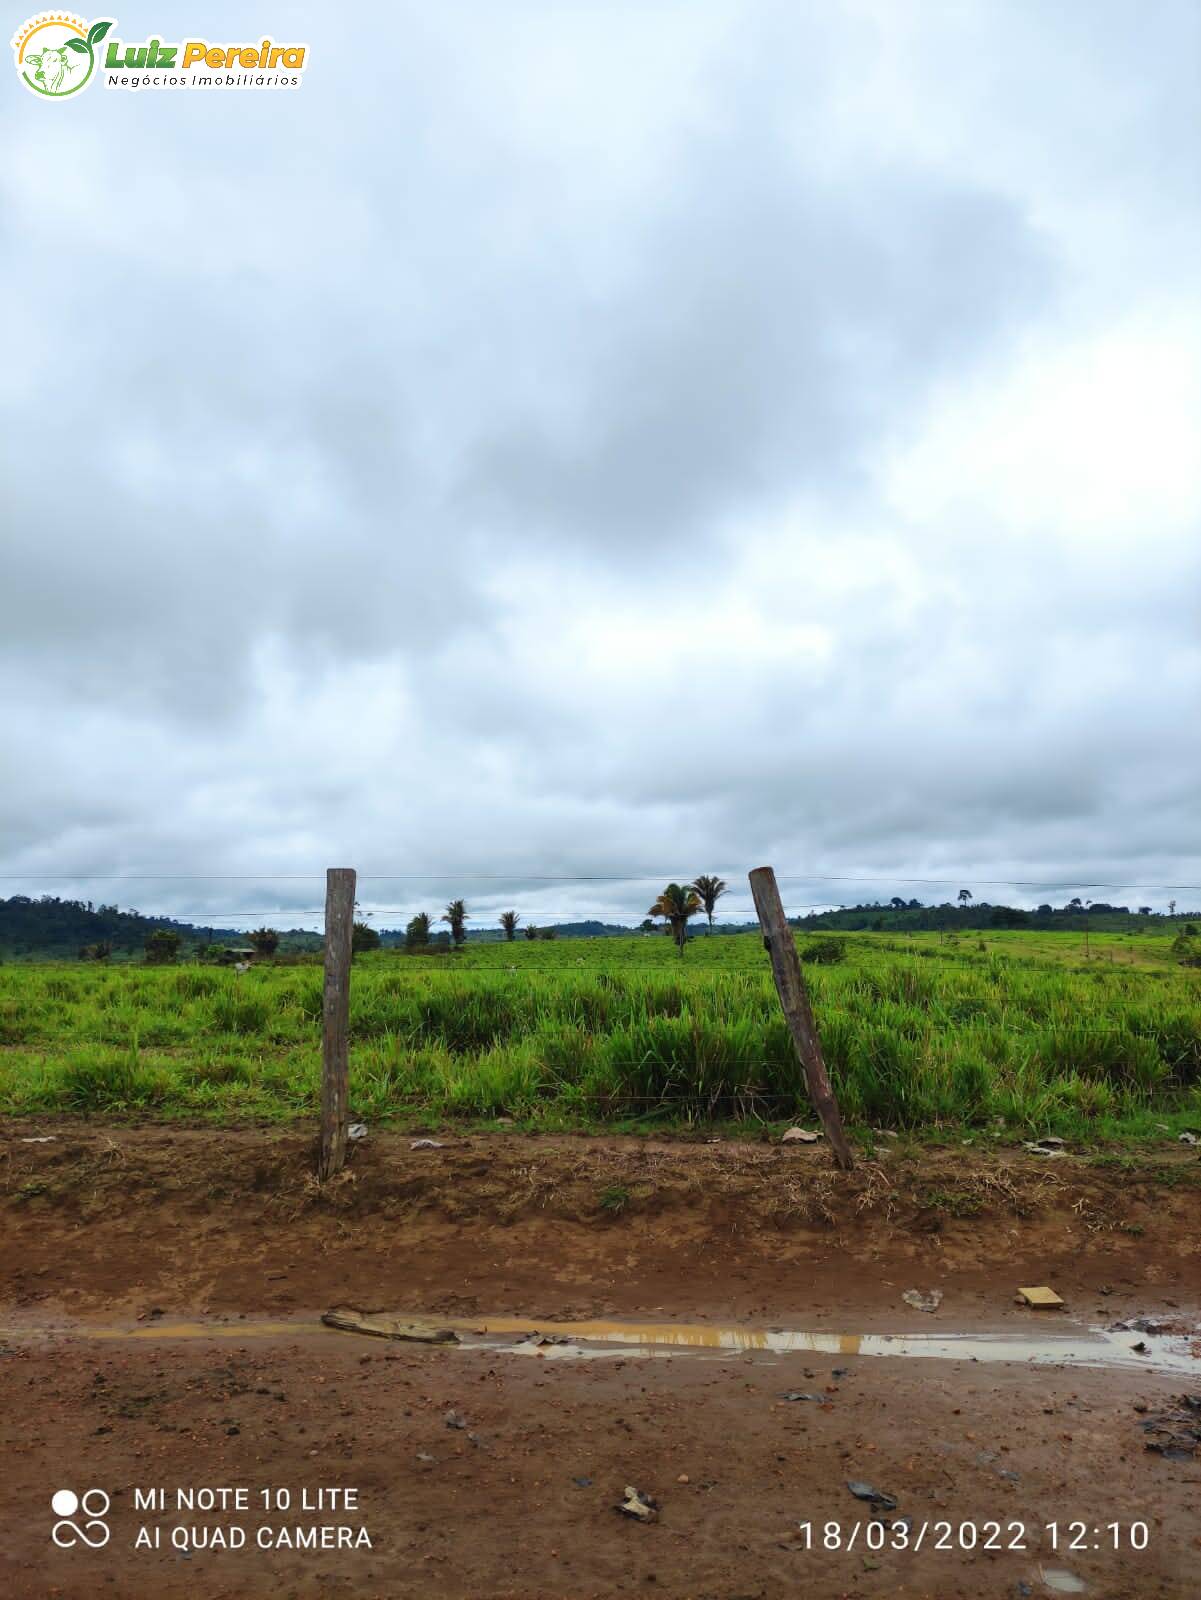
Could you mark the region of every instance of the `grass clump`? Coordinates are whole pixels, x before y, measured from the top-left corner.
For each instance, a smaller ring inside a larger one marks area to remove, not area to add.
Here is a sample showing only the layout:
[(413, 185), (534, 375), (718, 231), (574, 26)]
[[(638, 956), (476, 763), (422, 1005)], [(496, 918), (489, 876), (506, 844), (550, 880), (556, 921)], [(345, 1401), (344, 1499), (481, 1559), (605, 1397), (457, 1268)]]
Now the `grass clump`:
[[(534, 1126), (685, 1124), (708, 1119), (767, 1123), (806, 1112), (807, 1095), (759, 938), (743, 935), (693, 939), (682, 962), (667, 939), (640, 938), (469, 945), (451, 961), (426, 963), (383, 950), (356, 960), (351, 991), (351, 1097), (355, 1114), (378, 1120), (412, 1114), (483, 1119), (506, 1116)], [(849, 934), (810, 942), (801, 951), (833, 1084), (851, 1126), (922, 1130), (954, 1125), (1104, 1137), (1123, 1126), (1150, 1137), (1157, 1123), (1201, 1123), (1201, 972), (1181, 965), (1167, 938), (1093, 939), (1089, 962), (1069, 936), (1003, 930), (980, 953), (971, 942)], [(323, 986), (313, 968), (263, 964), (246, 974), (208, 967), (120, 967), (72, 964), (0, 966), (0, 1108), (12, 1111), (144, 1112), (223, 1119), (311, 1115), (317, 1104)]]

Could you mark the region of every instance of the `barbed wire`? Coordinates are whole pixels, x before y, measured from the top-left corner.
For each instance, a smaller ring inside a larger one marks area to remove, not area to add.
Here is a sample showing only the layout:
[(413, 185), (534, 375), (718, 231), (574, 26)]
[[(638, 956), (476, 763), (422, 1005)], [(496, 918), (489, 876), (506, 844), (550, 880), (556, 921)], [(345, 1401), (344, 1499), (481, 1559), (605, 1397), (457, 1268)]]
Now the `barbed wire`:
[[(945, 888), (972, 882), (982, 886), (1057, 890), (1095, 888), (1157, 892), (1201, 892), (1201, 885), (1177, 883), (1157, 884), (1077, 879), (1061, 880), (1006, 878), (984, 878), (967, 871), (954, 878), (934, 878), (882, 873), (867, 876), (776, 872), (777, 881), (808, 883), (856, 883), (865, 885), (914, 884)], [(450, 882), (461, 880), (513, 883), (577, 883), (610, 882), (618, 883), (688, 881), (684, 873), (539, 874), (516, 871), (502, 874), (449, 869), (431, 873), (380, 873), (358, 870), (358, 881), (415, 881)], [(0, 872), (0, 881), (134, 882), (234, 881), (253, 882), (321, 881), (324, 871), (301, 873), (123, 873), (14, 871)], [(747, 869), (726, 867), (719, 870), (738, 878)]]

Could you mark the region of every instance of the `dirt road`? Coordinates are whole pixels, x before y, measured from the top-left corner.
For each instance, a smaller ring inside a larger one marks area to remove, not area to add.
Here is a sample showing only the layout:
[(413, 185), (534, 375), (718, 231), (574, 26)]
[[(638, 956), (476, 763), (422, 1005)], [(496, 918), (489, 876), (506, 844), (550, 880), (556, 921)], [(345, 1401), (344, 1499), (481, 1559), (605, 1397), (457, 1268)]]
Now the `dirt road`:
[[(1009, 1596), (1063, 1592), (1184, 1600), (1201, 1592), (1201, 1458), (1149, 1452), (1143, 1423), (1201, 1389), (1201, 1358), (1191, 1367), (1201, 1294), (1201, 1191), (1177, 1152), (1130, 1169), (960, 1152), (893, 1154), (848, 1182), (832, 1175), (824, 1156), (770, 1148), (482, 1137), (414, 1153), (406, 1137), (377, 1138), (333, 1192), (313, 1190), (304, 1135), (19, 1124), (4, 1127), (1, 1380), (4, 1481), (0, 1594), (25, 1597), (462, 1597)], [(1049, 1324), (1012, 1302), (1016, 1284), (1052, 1282), (1068, 1300), (1055, 1335), (1150, 1314), (1175, 1331), (1180, 1370), (1065, 1366), (882, 1355), (860, 1333), (1040, 1335)], [(476, 1334), (503, 1313), (533, 1328), (579, 1317), (818, 1332), (818, 1350), (651, 1347), (651, 1354), (583, 1341), (534, 1347), (512, 1329)], [(456, 1323), (462, 1344), (395, 1344), (320, 1328), (319, 1312), (342, 1302)], [(658, 1519), (645, 1525), (614, 1510), (628, 1484), (658, 1501)], [(110, 1501), (82, 1544), (97, 1498), (60, 1517), (50, 1497), (95, 1488)], [(903, 1303), (909, 1286), (943, 1291), (932, 1316)], [(850, 1481), (895, 1498), (896, 1509), (855, 1498)]]

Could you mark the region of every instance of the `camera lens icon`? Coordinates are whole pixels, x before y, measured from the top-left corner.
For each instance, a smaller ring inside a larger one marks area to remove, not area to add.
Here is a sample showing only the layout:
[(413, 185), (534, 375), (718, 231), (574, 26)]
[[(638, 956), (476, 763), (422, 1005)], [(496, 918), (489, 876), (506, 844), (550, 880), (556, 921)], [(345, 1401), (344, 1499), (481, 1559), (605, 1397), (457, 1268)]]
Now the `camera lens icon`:
[[(58, 1519), (52, 1530), (52, 1541), (61, 1548), (67, 1549), (81, 1543), (95, 1549), (101, 1548), (108, 1542), (110, 1531), (105, 1520), (111, 1503), (109, 1495), (101, 1489), (92, 1488), (79, 1495), (69, 1489), (58, 1489), (51, 1497), (51, 1508)], [(73, 1519), (81, 1512), (84, 1519), (82, 1525)]]

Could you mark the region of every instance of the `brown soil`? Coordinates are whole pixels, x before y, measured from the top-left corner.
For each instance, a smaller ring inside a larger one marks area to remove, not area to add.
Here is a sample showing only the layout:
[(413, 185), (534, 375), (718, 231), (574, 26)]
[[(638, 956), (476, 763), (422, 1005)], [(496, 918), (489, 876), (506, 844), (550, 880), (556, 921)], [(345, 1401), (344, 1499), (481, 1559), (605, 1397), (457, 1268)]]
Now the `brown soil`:
[[(331, 1332), (232, 1333), (239, 1318), (308, 1319), (335, 1303), (459, 1318), (509, 1312), (535, 1321), (610, 1316), (868, 1331), (1030, 1330), (1040, 1316), (1013, 1304), (1017, 1284), (1051, 1284), (1067, 1299), (1069, 1325), (1149, 1313), (1195, 1328), (1201, 1294), (1201, 1164), (1195, 1151), (1166, 1150), (1128, 1165), (900, 1148), (844, 1178), (821, 1150), (752, 1144), (446, 1135), (443, 1150), (410, 1151), (410, 1136), (375, 1134), (355, 1149), (347, 1177), (321, 1190), (310, 1180), (311, 1140), (296, 1131), (120, 1127), (49, 1121), (0, 1124), (3, 1285), (0, 1444), (9, 1463), (0, 1536), (0, 1595), (26, 1597), (472, 1596), (991, 1596), (1046, 1593), (1039, 1564), (1070, 1569), (1102, 1596), (1190, 1597), (1201, 1591), (1200, 1460), (1169, 1460), (1145, 1451), (1135, 1403), (1157, 1410), (1194, 1381), (1139, 1374), (891, 1358), (702, 1354), (571, 1362), (379, 1342)], [(887, 1551), (798, 1549), (797, 1523), (867, 1525), (869, 1510), (844, 1485), (863, 1478), (896, 1496), (913, 1523), (1025, 1522), (1026, 1551)], [(111, 1542), (102, 1550), (58, 1550), (50, 1541), (52, 1492), (97, 1484), (113, 1495)], [(136, 1511), (134, 1488), (247, 1485), (252, 1508), (225, 1517)], [(255, 1550), (258, 1525), (364, 1524), (372, 1550)], [(274, 1485), (312, 1494), (322, 1485), (360, 1490), (357, 1514), (263, 1513), (257, 1491)], [(133, 1550), (137, 1528), (248, 1528), (246, 1550)], [(612, 1510), (627, 1483), (661, 1500), (661, 1520), (643, 1527)], [(225, 1335), (176, 1340), (153, 1331), (180, 1316), (223, 1321)], [(1150, 1526), (1148, 1550), (1093, 1550), (1138, 1517)], [(1084, 1549), (1051, 1553), (1045, 1523), (1085, 1522)], [(900, 1302), (910, 1285), (945, 1292), (933, 1319)], [(779, 1402), (786, 1387), (825, 1392), (824, 1404)], [(90, 1338), (102, 1327), (140, 1331), (136, 1341)]]

